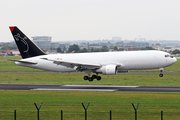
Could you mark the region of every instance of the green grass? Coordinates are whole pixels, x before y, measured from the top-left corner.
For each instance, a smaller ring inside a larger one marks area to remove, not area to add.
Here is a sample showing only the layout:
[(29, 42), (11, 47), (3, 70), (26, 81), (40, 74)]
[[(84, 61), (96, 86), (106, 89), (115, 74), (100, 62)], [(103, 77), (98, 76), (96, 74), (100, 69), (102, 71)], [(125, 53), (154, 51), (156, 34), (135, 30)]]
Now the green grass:
[(134, 110), (131, 104), (132, 103), (136, 104), (140, 102), (138, 110), (138, 119), (142, 120), (145, 119), (160, 119), (160, 111), (162, 110), (164, 111), (165, 119), (174, 119), (180, 117), (180, 113), (176, 114), (173, 112), (177, 112), (180, 108), (179, 101), (180, 97), (179, 94), (163, 93), (137, 93), (115, 92), (80, 92), (46, 91), (0, 91), (1, 98), (0, 105), (0, 109), (5, 112), (0, 112), (0, 119), (6, 117), (2, 117), (7, 113), (11, 114), (5, 119), (13, 119), (13, 110), (17, 109), (17, 116), (22, 119), (32, 120), (36, 118), (36, 109), (33, 103), (35, 102), (39, 106), (42, 101), (43, 104), (40, 110), (40, 118), (44, 120), (47, 119), (56, 119), (60, 118), (60, 110), (64, 110), (64, 119), (69, 120), (73, 119), (74, 120), (84, 120), (84, 110), (81, 104), (83, 102), (86, 106), (89, 101), (90, 103), (88, 110), (88, 116), (89, 120), (104, 120), (109, 118), (109, 111), (112, 110), (114, 119), (117, 120), (121, 118), (123, 119), (130, 120), (134, 118)]
[(85, 73), (0, 73), (1, 78), (0, 81), (2, 83), (22, 83), (41, 84), (91, 84), (102, 85), (100, 84), (109, 85), (147, 85), (166, 86), (180, 86), (180, 81), (179, 83), (180, 75), (177, 73), (166, 73), (162, 78), (158, 76), (158, 73), (145, 74), (133, 73), (126, 73), (114, 75), (102, 75), (102, 80), (100, 81), (95, 80), (92, 82), (87, 81), (83, 80), (83, 75), (84, 77)]

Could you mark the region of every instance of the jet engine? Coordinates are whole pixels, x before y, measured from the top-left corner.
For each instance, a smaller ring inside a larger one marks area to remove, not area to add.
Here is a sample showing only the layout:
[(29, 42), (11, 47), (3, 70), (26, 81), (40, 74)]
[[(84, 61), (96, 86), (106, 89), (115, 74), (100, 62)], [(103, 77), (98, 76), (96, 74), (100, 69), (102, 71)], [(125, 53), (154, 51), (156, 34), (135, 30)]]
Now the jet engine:
[(107, 66), (102, 66), (100, 69), (96, 70), (96, 72), (101, 73), (104, 75), (113, 75), (117, 73), (117, 65), (105, 65)]

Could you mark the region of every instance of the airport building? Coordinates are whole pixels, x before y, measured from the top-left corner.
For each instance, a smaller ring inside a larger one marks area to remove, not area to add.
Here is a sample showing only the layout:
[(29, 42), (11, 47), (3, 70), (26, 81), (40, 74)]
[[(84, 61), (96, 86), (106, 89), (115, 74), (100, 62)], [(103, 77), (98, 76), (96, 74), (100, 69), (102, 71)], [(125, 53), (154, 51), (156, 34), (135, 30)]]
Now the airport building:
[(51, 48), (51, 37), (49, 36), (33, 36), (35, 37), (30, 37), (32, 38), (34, 43), (40, 48), (46, 50)]
[(51, 42), (51, 49), (57, 49), (59, 46), (59, 42)]
[(70, 45), (70, 43), (60, 43), (59, 46), (62, 50), (68, 50)]

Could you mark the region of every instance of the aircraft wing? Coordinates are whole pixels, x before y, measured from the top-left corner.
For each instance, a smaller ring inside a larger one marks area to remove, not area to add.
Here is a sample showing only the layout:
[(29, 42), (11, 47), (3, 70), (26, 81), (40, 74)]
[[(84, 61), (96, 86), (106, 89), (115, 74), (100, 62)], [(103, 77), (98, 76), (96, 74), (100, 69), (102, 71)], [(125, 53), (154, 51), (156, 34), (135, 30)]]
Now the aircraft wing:
[(78, 71), (83, 71), (88, 69), (91, 70), (95, 70), (100, 68), (102, 66), (100, 64), (96, 64), (82, 63), (75, 62), (69, 61), (55, 60), (46, 58), (42, 58), (42, 59), (50, 61), (53, 61), (54, 64), (60, 65), (72, 68), (74, 68)]

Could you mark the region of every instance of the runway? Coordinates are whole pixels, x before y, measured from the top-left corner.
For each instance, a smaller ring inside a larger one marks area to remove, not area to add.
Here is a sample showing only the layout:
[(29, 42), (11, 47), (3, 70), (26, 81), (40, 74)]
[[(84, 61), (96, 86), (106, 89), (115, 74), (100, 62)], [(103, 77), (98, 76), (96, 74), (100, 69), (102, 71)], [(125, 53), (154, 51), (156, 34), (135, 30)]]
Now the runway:
[[(16, 73), (20, 74), (24, 73), (22, 74), (35, 73), (58, 73), (60, 72), (56, 72), (44, 71), (41, 72), (37, 71), (34, 72), (30, 71), (22, 72), (8, 71), (0, 71), (0, 73)], [(142, 71), (143, 72), (139, 71), (133, 72), (130, 71), (126, 73), (131, 74), (132, 73), (145, 74), (150, 74), (155, 73), (159, 74), (160, 72), (159, 71), (155, 72), (151, 72), (151, 71), (146, 72)], [(175, 73), (180, 74), (180, 72), (176, 72), (171, 71), (167, 72), (163, 72), (163, 73), (174, 74)], [(75, 71), (74, 73), (76, 73)], [(62, 71), (62, 73), (63, 73), (63, 72)]]
[(177, 87), (173, 86), (131, 86), (113, 85), (63, 85), (45, 84), (2, 84), (4, 83), (0, 84), (0, 90), (22, 90), (29, 91), (27, 90), (34, 91), (93, 91), (110, 92), (165, 92), (176, 93), (180, 93), (180, 87), (176, 86)]

